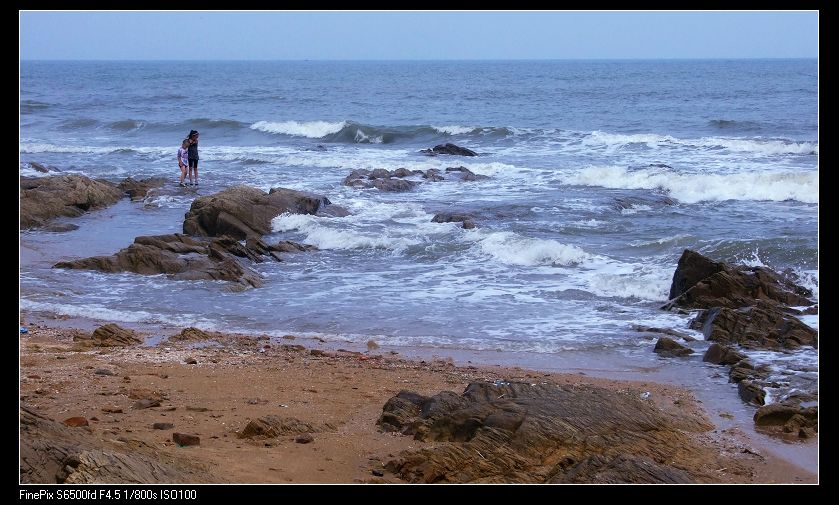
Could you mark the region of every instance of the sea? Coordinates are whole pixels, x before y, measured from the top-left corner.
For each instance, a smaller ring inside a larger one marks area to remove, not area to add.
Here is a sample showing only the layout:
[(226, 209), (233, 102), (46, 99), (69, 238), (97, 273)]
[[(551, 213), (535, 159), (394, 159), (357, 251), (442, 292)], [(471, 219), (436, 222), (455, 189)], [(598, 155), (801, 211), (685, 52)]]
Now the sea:
[[(124, 178), (166, 177), (166, 189), (139, 202), (125, 201), (72, 220), (80, 228), (62, 233), (23, 229), (20, 234), (20, 309), (25, 312), (157, 329), (187, 327), (280, 336), (317, 337), (336, 347), (365, 349), (368, 341), (404, 355), (674, 383), (691, 388), (706, 403), (722, 405), (749, 430), (754, 407), (743, 405), (724, 368), (702, 363), (702, 334), (686, 328), (693, 315), (663, 311), (678, 258), (686, 248), (730, 264), (761, 265), (792, 273), (818, 297), (819, 136), (817, 59), (766, 59), (760, 60), (340, 61), (20, 61), (20, 176), (41, 176), (30, 163), (116, 182)], [(174, 281), (165, 277), (50, 268), (59, 261), (114, 253), (133, 242), (134, 236), (181, 232), (183, 219), (193, 200), (240, 183), (266, 190), (277, 187), (316, 192), (352, 212), (346, 217), (279, 215), (265, 241), (292, 240), (317, 246), (318, 250), (252, 265), (265, 280), (264, 287), (233, 293), (223, 281)], [(818, 351), (808, 346), (793, 352), (748, 351), (752, 360), (772, 366), (774, 386), (767, 390), (769, 403), (801, 391), (818, 393)], [(465, 183), (451, 176), (400, 194), (348, 187), (341, 182), (354, 169), (444, 169), (461, 166), (489, 178)], [(697, 338), (691, 358), (662, 358), (651, 352), (655, 342), (641, 327), (673, 328)], [(191, 129), (200, 131), (199, 187), (179, 189), (176, 150)], [(447, 142), (474, 150), (479, 156), (429, 156), (419, 151)], [(473, 215), (476, 229), (431, 221), (438, 211)], [(812, 461), (813, 453), (790, 448), (799, 463)], [(818, 316), (804, 316), (804, 322), (818, 329)]]

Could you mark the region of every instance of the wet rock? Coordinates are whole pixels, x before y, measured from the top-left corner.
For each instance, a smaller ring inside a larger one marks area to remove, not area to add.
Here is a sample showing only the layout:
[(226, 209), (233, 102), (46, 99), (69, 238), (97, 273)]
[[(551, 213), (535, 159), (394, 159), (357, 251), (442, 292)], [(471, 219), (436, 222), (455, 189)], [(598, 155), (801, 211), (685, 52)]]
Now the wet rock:
[(282, 213), (315, 214), (323, 207), (332, 204), (325, 196), (282, 188), (273, 188), (267, 194), (261, 190), (246, 186), (234, 186), (213, 195), (196, 198), (184, 218), (183, 231), (187, 235), (216, 237), (226, 235), (238, 240), (253, 236), (260, 237), (271, 232), (271, 220)]
[(260, 275), (233, 257), (239, 254), (255, 260), (254, 254), (229, 237), (224, 237), (204, 242), (200, 242), (185, 235), (177, 234), (136, 237), (134, 243), (111, 256), (99, 256), (58, 263), (53, 268), (86, 269), (112, 273), (126, 271), (146, 275), (166, 274), (176, 280), (221, 280), (231, 282), (233, 289), (242, 289), (252, 287), (261, 287), (263, 283)]
[(729, 266), (723, 263), (713, 261), (692, 250), (685, 250), (681, 257), (673, 278), (670, 293), (671, 299), (665, 307), (702, 308), (706, 309), (714, 307), (738, 308), (756, 305), (760, 301), (770, 304), (785, 306), (808, 306), (814, 303), (806, 297), (813, 295), (810, 291), (766, 267)]
[(714, 451), (694, 445), (681, 429), (704, 430), (711, 426), (703, 422), (689, 426), (680, 424), (637, 395), (585, 385), (529, 384), (503, 381), (497, 384), (471, 383), (462, 395), (446, 391), (430, 397), (404, 390), (386, 402), (378, 424), (384, 431), (396, 431), (413, 436), (417, 440), (442, 442), (434, 445), (406, 451), (387, 463), (386, 468), (409, 482), (676, 482), (712, 481), (717, 477), (705, 471), (703, 462), (690, 469), (681, 464), (678, 468), (665, 463), (674, 460), (677, 451), (688, 450), (699, 460), (711, 462), (715, 456)]
[(756, 426), (771, 434), (779, 435), (784, 434), (791, 434), (798, 438), (812, 438), (818, 431), (818, 407), (801, 407), (796, 405), (780, 404), (770, 404), (759, 408), (753, 417)]
[(461, 181), (468, 182), (482, 180), (487, 180), (491, 178), (484, 175), (476, 174), (467, 168), (462, 166), (457, 167), (447, 167), (445, 170), (446, 173), (455, 173), (459, 174)]
[(284, 240), (270, 246), (269, 247), (271, 251), (286, 252), (298, 252), (317, 251), (318, 249), (315, 245), (302, 244), (292, 241)]
[(121, 347), (134, 345), (143, 342), (133, 330), (123, 328), (115, 324), (111, 323), (99, 327), (91, 334), (78, 334), (74, 335), (73, 340), (82, 345), (97, 347)]
[(20, 177), (20, 225), (21, 229), (41, 227), (51, 219), (60, 216), (77, 217), (87, 211), (102, 208), (116, 203), (122, 196), (122, 192), (113, 184), (90, 179), (80, 175), (67, 175), (31, 178)]
[(166, 183), (167, 179), (161, 177), (157, 177), (138, 180), (128, 177), (119, 183), (118, 188), (126, 194), (133, 200), (143, 200), (151, 189), (160, 188)]
[(817, 346), (818, 332), (794, 317), (786, 314), (769, 304), (757, 304), (756, 306), (733, 309), (723, 307), (700, 311), (691, 323), (691, 327), (702, 331), (708, 341), (724, 343), (738, 343), (752, 348), (771, 349), (783, 348), (794, 349), (804, 345)]
[(447, 143), (445, 144), (437, 145), (430, 149), (424, 149), (420, 151), (425, 154), (432, 155), (445, 154), (449, 155), (472, 156), (477, 156), (477, 153), (469, 149), (461, 147), (451, 143)]
[(667, 357), (673, 357), (686, 356), (691, 354), (695, 351), (683, 345), (682, 345), (667, 337), (661, 337), (656, 343), (653, 351), (660, 355)]
[(703, 357), (703, 361), (715, 364), (730, 365), (734, 364), (744, 359), (745, 355), (727, 346), (721, 345), (713, 342), (706, 352)]
[(739, 395), (743, 401), (757, 405), (764, 405), (766, 392), (763, 388), (749, 380), (743, 380), (738, 383), (738, 391)]
[(436, 182), (441, 181), (446, 179), (440, 174), (440, 169), (429, 169), (421, 176), (426, 180), (430, 182)]
[(465, 214), (447, 213), (438, 213), (432, 218), (432, 222), (438, 223), (461, 222), (464, 229), (472, 229), (476, 227), (473, 219), (471, 216)]
[(75, 230), (79, 228), (79, 226), (71, 223), (52, 223), (46, 225), (41, 228), (44, 231), (59, 233), (71, 231)]

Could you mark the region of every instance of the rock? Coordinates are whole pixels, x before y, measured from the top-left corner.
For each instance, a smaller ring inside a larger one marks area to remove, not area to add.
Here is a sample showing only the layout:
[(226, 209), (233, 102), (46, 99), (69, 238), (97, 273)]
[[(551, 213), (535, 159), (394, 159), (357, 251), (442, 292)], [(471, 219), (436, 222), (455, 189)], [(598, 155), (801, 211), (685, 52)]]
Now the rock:
[(204, 242), (197, 241), (188, 236), (180, 234), (136, 237), (134, 243), (111, 256), (99, 256), (58, 263), (53, 268), (87, 269), (108, 272), (122, 272), (126, 271), (146, 275), (166, 274), (176, 280), (219, 280), (228, 281), (234, 284), (233, 289), (242, 289), (262, 286), (262, 279), (257, 273), (237, 260), (232, 256), (239, 255), (252, 259), (259, 260), (257, 256), (230, 237), (223, 237)]
[(315, 427), (308, 423), (304, 422), (292, 417), (285, 417), (270, 415), (249, 422), (242, 431), (237, 434), (238, 438), (258, 439), (273, 438), (288, 434), (295, 434), (310, 433), (322, 431), (322, 427)]
[(128, 177), (119, 183), (118, 188), (129, 196), (133, 200), (141, 200), (145, 198), (150, 190), (161, 187), (166, 183), (167, 178), (157, 177), (138, 180)]
[(316, 246), (304, 244), (297, 243), (292, 241), (285, 240), (269, 246), (270, 251), (287, 252), (298, 252), (317, 251), (318, 249)]
[(75, 427), (88, 426), (89, 424), (88, 420), (83, 417), (71, 417), (64, 420), (63, 423), (64, 424), (71, 427)]
[(477, 156), (477, 153), (469, 149), (461, 147), (451, 143), (444, 144), (438, 145), (430, 149), (421, 150), (420, 152), (431, 155), (446, 154), (450, 155), (471, 156)]
[[(429, 398), (404, 390), (387, 402), (377, 424), (385, 431), (396, 431), (414, 436), (417, 440), (440, 442), (404, 452), (386, 464), (386, 468), (408, 482), (647, 482), (678, 482), (713, 481), (718, 477), (705, 469), (717, 457), (714, 450), (694, 444), (681, 429), (706, 430), (711, 425), (702, 421), (683, 419), (678, 422), (638, 395), (586, 385), (531, 384), (501, 381), (497, 384), (471, 383), (461, 396), (447, 390)], [(692, 468), (675, 455), (691, 451)], [(679, 467), (666, 463), (679, 460)]]
[(161, 403), (160, 400), (152, 399), (140, 399), (132, 405), (132, 409), (138, 410), (160, 406)]
[(755, 306), (737, 309), (723, 308), (716, 308), (700, 311), (691, 323), (691, 327), (702, 331), (708, 341), (724, 343), (739, 343), (753, 348), (770, 349), (785, 348), (794, 349), (806, 344), (817, 347), (818, 332), (794, 317), (786, 314), (769, 304), (759, 304)]
[(20, 409), (20, 483), (25, 484), (76, 484), (113, 483), (117, 484), (136, 483), (158, 484), (162, 482), (173, 483), (187, 483), (208, 482), (214, 480), (206, 471), (187, 461), (180, 461), (171, 466), (156, 454), (145, 454), (123, 444), (117, 445), (102, 439), (101, 435), (92, 435), (86, 430), (73, 429), (51, 419), (24, 404)]
[(314, 437), (309, 433), (304, 433), (295, 437), (295, 442), (298, 443), (302, 444), (306, 444), (310, 443), (314, 441)]
[(183, 223), (183, 232), (188, 235), (213, 237), (228, 235), (237, 240), (253, 237), (260, 237), (271, 232), (271, 219), (285, 212), (301, 214), (315, 214), (323, 207), (329, 206), (331, 202), (324, 196), (283, 188), (272, 188), (268, 194), (258, 189), (246, 186), (235, 186), (209, 196), (200, 197), (193, 201)]
[(444, 213), (438, 213), (432, 218), (432, 222), (438, 223), (461, 222), (464, 229), (472, 229), (476, 227), (472, 217), (466, 214)]
[(109, 369), (105, 368), (100, 368), (95, 370), (94, 374), (97, 375), (110, 376), (115, 375), (113, 371)]
[(167, 430), (175, 428), (173, 423), (160, 422), (157, 422), (152, 425), (152, 429), (159, 430)]
[(198, 342), (210, 340), (213, 336), (209, 333), (193, 327), (189, 327), (184, 329), (179, 333), (170, 337), (169, 341), (183, 341)]
[(721, 345), (713, 342), (706, 352), (703, 357), (703, 361), (715, 364), (727, 365), (731, 365), (745, 359), (745, 355), (727, 346)]
[(748, 380), (743, 380), (738, 383), (738, 393), (743, 401), (757, 405), (764, 405), (765, 401), (765, 390), (756, 384)]
[(445, 170), (446, 173), (460, 173), (460, 180), (466, 182), (482, 180), (486, 180), (490, 177), (483, 175), (475, 174), (470, 170), (462, 166), (457, 167), (447, 167)]
[(195, 446), (200, 445), (200, 437), (196, 435), (180, 433), (173, 433), (172, 438), (173, 442), (174, 442), (180, 446)]
[(77, 217), (87, 211), (101, 208), (114, 204), (122, 197), (122, 193), (117, 187), (110, 183), (93, 180), (79, 174), (31, 178), (27, 177), (20, 177), (20, 229), (33, 228), (43, 226), (49, 220), (58, 216)]
[(693, 308), (710, 308), (715, 307), (738, 308), (756, 305), (760, 300), (769, 304), (788, 306), (808, 306), (814, 303), (806, 297), (813, 295), (809, 290), (792, 282), (766, 267), (751, 267), (739, 266), (733, 267), (713, 261), (691, 250), (684, 250), (674, 275), (670, 293), (671, 299), (664, 308), (676, 307)]
[(760, 407), (754, 415), (754, 421), (756, 426), (771, 434), (777, 435), (790, 434), (798, 438), (811, 438), (818, 432), (818, 407), (803, 407), (785, 404), (771, 404)]
[(196, 364), (199, 362), (193, 357), (188, 357), (183, 361), (187, 364)]
[(121, 347), (134, 345), (143, 342), (133, 330), (123, 328), (115, 324), (111, 323), (102, 326), (98, 328), (90, 335), (84, 334), (76, 334), (73, 338), (74, 342), (84, 345), (99, 347)]
[(436, 182), (441, 181), (445, 179), (441, 174), (440, 176), (440, 170), (436, 169), (429, 169), (421, 176), (430, 182)]
[(59, 233), (71, 231), (78, 229), (79, 227), (78, 225), (70, 223), (52, 223), (46, 225), (41, 228), (44, 231)]
[(656, 343), (653, 351), (662, 356), (676, 357), (681, 356), (686, 356), (693, 353), (693, 350), (667, 337), (661, 337)]
[(648, 327), (640, 325), (633, 325), (632, 328), (636, 331), (641, 332), (658, 333), (680, 338), (688, 342), (696, 341), (696, 339), (687, 333), (670, 328)]

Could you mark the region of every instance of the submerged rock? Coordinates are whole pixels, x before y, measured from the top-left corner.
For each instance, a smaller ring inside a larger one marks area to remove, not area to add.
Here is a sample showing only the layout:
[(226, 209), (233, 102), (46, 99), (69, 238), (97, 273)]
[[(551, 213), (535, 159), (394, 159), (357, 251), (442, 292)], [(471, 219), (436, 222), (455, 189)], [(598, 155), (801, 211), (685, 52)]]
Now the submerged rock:
[(467, 148), (464, 148), (451, 143), (447, 143), (445, 144), (437, 145), (430, 149), (424, 149), (420, 151), (425, 154), (432, 155), (445, 154), (449, 155), (472, 156), (477, 156), (477, 153)]

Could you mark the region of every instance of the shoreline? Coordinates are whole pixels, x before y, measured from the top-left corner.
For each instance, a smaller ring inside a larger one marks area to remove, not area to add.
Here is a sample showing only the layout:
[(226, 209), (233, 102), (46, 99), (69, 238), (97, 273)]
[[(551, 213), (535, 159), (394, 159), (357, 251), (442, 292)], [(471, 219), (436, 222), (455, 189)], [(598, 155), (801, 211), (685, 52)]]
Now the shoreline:
[[(714, 429), (689, 434), (698, 444), (718, 447), (719, 457), (727, 462), (710, 482), (749, 483), (816, 483), (819, 476), (755, 445), (750, 435), (735, 427), (725, 428), (691, 392), (681, 387), (649, 381), (614, 380), (585, 373), (559, 373), (488, 364), (455, 366), (453, 358), (419, 358), (412, 353), (372, 347), (365, 351), (333, 349), (335, 345), (308, 338), (270, 339), (256, 335), (225, 334), (217, 344), (164, 341), (155, 345), (73, 351), (72, 334), (87, 326), (74, 319), (32, 322), (35, 318), (23, 313), (30, 331), (20, 336), (21, 405), (30, 405), (59, 422), (68, 417), (88, 417), (93, 432), (108, 435), (102, 438), (141, 453), (150, 449), (192, 473), (197, 482), (260, 483), (405, 482), (380, 467), (403, 451), (426, 445), (407, 436), (380, 432), (375, 422), (389, 398), (403, 388), (430, 396), (446, 389), (460, 394), (470, 381), (539, 380), (559, 384), (585, 384), (612, 389), (648, 392), (657, 407), (692, 424), (715, 424)], [(288, 415), (308, 423), (327, 423), (339, 428), (314, 432), (315, 443), (302, 445), (284, 436), (260, 444), (236, 437), (248, 420), (274, 414)], [(151, 390), (165, 396), (171, 411), (154, 409), (132, 410), (126, 394), (134, 390)], [(200, 447), (180, 448), (171, 441), (171, 431), (152, 430), (153, 422), (172, 422), (176, 428), (201, 436)], [(93, 374), (102, 367), (113, 370), (114, 376)], [(177, 332), (158, 326), (157, 334), (171, 335)], [(219, 389), (207, 388), (209, 379)], [(184, 363), (191, 356), (197, 364)], [(103, 408), (123, 413), (104, 413)]]

